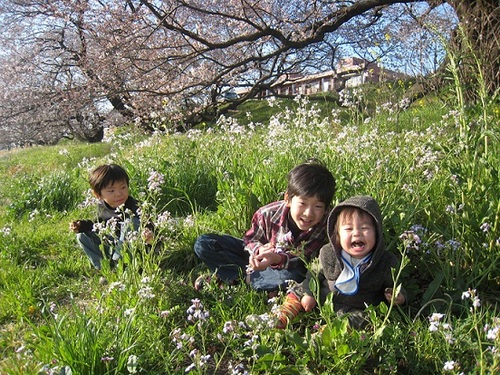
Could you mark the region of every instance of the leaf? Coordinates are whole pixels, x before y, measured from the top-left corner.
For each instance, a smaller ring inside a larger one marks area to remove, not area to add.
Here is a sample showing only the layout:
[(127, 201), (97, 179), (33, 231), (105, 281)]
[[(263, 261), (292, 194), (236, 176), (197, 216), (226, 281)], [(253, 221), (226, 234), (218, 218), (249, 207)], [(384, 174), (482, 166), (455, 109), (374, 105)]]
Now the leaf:
[(303, 337), (296, 332), (293, 332), (289, 337), (291, 341), (295, 346), (295, 347), (299, 349), (306, 350), (308, 346), (307, 342), (305, 341)]
[(429, 284), (429, 286), (426, 291), (423, 295), (422, 300), (422, 304), (424, 304), (431, 300), (436, 292), (439, 288), (444, 278), (444, 274), (441, 270), (436, 276), (433, 281)]
[(315, 277), (312, 277), (309, 282), (309, 288), (310, 290), (313, 294), (315, 296), (319, 295), (319, 290), (317, 281)]
[(378, 307), (380, 312), (382, 313), (380, 314), (386, 315), (388, 311), (388, 305), (384, 303), (380, 303)]
[(386, 327), (384, 324), (383, 326), (379, 327), (375, 332), (373, 336), (374, 339), (377, 339), (382, 336), (383, 333)]
[(350, 349), (348, 345), (346, 344), (340, 344), (342, 345), (337, 346), (337, 353), (339, 357), (344, 356), (350, 353)]
[(333, 333), (329, 326), (326, 326), (321, 333), (321, 338), (325, 346), (331, 346), (333, 341), (333, 337), (334, 337)]

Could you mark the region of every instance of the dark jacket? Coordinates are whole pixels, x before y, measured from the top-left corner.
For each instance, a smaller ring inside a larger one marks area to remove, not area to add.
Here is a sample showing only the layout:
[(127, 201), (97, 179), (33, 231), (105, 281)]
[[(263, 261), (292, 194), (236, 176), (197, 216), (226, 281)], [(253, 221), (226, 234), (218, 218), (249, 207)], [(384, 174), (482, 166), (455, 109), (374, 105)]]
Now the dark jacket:
[[(133, 198), (130, 195), (124, 205), (117, 210), (117, 209), (112, 208), (103, 201), (99, 200), (97, 207), (97, 221), (101, 223), (105, 223), (111, 219), (115, 219), (119, 222), (124, 222), (126, 218), (131, 218), (134, 223), (134, 226), (138, 226), (139, 221), (138, 210), (138, 202)], [(79, 228), (78, 232), (89, 232), (93, 230), (93, 226), (96, 221), (88, 220), (79, 220)], [(119, 236), (119, 233), (116, 234)]]
[[(394, 287), (391, 268), (398, 268), (400, 263), (395, 255), (386, 251), (383, 238), (382, 223), (382, 217), (378, 203), (372, 198), (368, 196), (356, 196), (346, 200), (335, 207), (328, 217), (327, 228), (329, 243), (321, 248), (319, 258), (319, 264), (310, 268), (305, 280), (293, 290), (299, 298), (305, 294), (315, 296), (310, 287), (316, 284), (310, 280), (314, 278), (319, 282), (320, 292), (320, 303), (324, 303), (328, 293), (334, 293), (333, 299), (335, 312), (342, 313), (365, 310), (366, 305), (376, 305), (386, 300), (384, 294), (385, 289)], [(341, 210), (347, 206), (360, 208), (370, 214), (375, 219), (377, 239), (371, 260), (360, 270), (359, 289), (355, 295), (345, 295), (334, 288), (337, 279), (341, 273), (344, 266), (340, 256), (342, 249), (336, 247), (333, 241), (336, 221)], [(407, 294), (402, 290), (403, 296)]]

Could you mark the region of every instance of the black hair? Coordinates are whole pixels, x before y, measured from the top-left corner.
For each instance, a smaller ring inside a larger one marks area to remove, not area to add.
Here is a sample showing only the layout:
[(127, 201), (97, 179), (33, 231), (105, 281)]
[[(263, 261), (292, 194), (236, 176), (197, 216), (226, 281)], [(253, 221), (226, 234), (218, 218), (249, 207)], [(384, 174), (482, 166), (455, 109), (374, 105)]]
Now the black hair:
[(125, 181), (129, 186), (129, 177), (126, 171), (120, 166), (116, 164), (105, 164), (99, 166), (93, 170), (89, 178), (89, 183), (93, 191), (99, 194), (101, 193), (102, 189), (111, 184), (118, 182)]
[(293, 168), (288, 174), (288, 182), (287, 191), (289, 199), (293, 198), (295, 196), (311, 197), (315, 196), (328, 207), (331, 203), (336, 190), (336, 183), (334, 178), (330, 171), (322, 163), (315, 159), (312, 159)]

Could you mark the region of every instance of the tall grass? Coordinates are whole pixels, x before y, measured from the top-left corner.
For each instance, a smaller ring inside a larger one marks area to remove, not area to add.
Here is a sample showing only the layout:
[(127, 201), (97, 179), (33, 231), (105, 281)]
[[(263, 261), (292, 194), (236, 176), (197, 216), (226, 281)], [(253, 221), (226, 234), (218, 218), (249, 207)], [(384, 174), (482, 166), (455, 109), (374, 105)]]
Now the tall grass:
[[(328, 112), (302, 97), (292, 104), (278, 101), (258, 102), (272, 114), (268, 121), (245, 114), (245, 122), (233, 117), (221, 118), (216, 125), (184, 134), (131, 134), (122, 131), (109, 134), (101, 147), (70, 143), (50, 148), (25, 149), (0, 156), (2, 201), (0, 241), (0, 374), (180, 374), (188, 372), (198, 374), (258, 374), (377, 373), (381, 374), (494, 373), (499, 371), (500, 322), (498, 312), (500, 196), (498, 142), (498, 106), (485, 108), (492, 127), (473, 126), (484, 118), (484, 112), (449, 110), (436, 101), (418, 102), (404, 110), (391, 95), (378, 94), (362, 112), (356, 103), (343, 109), (335, 108)], [(368, 308), (371, 324), (363, 331), (352, 331), (345, 320), (337, 318), (329, 303), (302, 318), (289, 330), (272, 329), (275, 309), (284, 296), (271, 300), (243, 285), (222, 287), (210, 283), (200, 294), (191, 287), (194, 277), (206, 270), (191, 251), (194, 239), (203, 232), (220, 232), (242, 237), (256, 208), (284, 196), (287, 172), (295, 165), (314, 156), (329, 166), (337, 181), (336, 202), (355, 194), (370, 194), (379, 201), (384, 218), (384, 234), (389, 250), (403, 257), (405, 264), (398, 278), (410, 294), (408, 307), (382, 306)], [(90, 169), (103, 162), (118, 162), (131, 174), (131, 194), (143, 202), (143, 217), (157, 225), (154, 252), (138, 237), (131, 240), (123, 263), (115, 270), (93, 271), (68, 229), (68, 221), (93, 215), (86, 179)], [(489, 134), (488, 149), (484, 146), (486, 130)], [(462, 116), (467, 116), (467, 137)]]

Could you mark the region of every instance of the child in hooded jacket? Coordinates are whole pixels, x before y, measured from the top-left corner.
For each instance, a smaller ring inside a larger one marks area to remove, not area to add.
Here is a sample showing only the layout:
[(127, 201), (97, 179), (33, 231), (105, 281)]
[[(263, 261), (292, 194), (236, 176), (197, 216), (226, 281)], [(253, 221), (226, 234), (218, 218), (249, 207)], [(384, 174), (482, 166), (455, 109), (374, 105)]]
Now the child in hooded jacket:
[[(394, 284), (391, 269), (399, 267), (399, 261), (395, 255), (386, 251), (383, 238), (382, 216), (377, 201), (368, 196), (354, 196), (337, 205), (330, 213), (327, 222), (327, 230), (329, 243), (321, 248), (319, 256), (319, 269), (317, 273), (312, 270), (308, 271), (305, 280), (290, 290), (280, 311), (277, 327), (283, 328), (302, 311), (310, 311), (316, 306), (317, 302), (314, 294), (310, 287), (312, 278), (317, 276), (320, 302), (324, 303), (328, 294), (333, 293), (334, 309), (339, 316), (348, 315), (350, 325), (354, 328), (362, 328), (367, 322), (364, 312), (367, 305), (377, 305), (383, 302), (391, 302)], [(393, 301), (398, 305), (404, 304), (406, 300), (406, 293), (402, 288)]]

